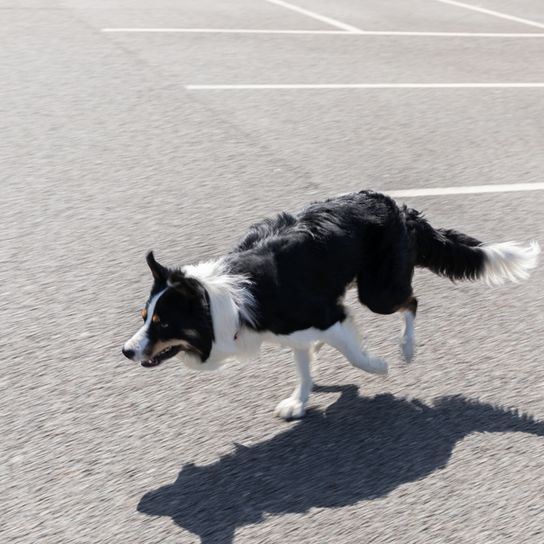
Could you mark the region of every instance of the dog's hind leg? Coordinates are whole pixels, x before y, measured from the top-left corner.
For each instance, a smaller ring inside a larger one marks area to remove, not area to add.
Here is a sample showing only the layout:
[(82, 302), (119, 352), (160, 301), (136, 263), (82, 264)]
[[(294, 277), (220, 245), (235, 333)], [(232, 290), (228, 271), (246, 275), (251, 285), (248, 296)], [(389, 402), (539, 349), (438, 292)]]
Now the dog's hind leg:
[(359, 337), (351, 318), (347, 317), (344, 321), (336, 323), (324, 332), (323, 337), (324, 341), (342, 353), (352, 365), (369, 373), (385, 375), (388, 371), (388, 365), (383, 359), (371, 356), (362, 349)]
[(305, 406), (311, 392), (313, 384), (311, 374), (312, 348), (306, 349), (294, 349), (293, 351), (296, 367), (298, 379), (298, 384), (290, 397), (282, 401), (276, 406), (275, 415), (284, 419), (297, 419), (303, 417), (305, 413)]
[(404, 324), (401, 341), (400, 345), (403, 357), (406, 363), (410, 363), (413, 359), (415, 348), (415, 339), (414, 324), (416, 316), (418, 303), (417, 299), (415, 297), (411, 297), (405, 305), (401, 309), (404, 320)]

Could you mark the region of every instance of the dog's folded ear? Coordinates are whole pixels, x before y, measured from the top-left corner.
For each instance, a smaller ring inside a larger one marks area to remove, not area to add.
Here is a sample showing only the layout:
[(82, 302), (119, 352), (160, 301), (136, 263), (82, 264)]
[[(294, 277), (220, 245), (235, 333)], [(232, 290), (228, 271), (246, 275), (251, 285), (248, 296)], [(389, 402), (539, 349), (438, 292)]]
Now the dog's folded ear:
[(200, 283), (195, 278), (186, 277), (182, 271), (178, 270), (170, 271), (167, 281), (168, 286), (175, 288), (179, 293), (188, 298), (199, 298), (201, 295), (201, 290)]
[(169, 274), (169, 270), (161, 265), (155, 260), (154, 255), (151, 250), (146, 257), (146, 261), (156, 281), (166, 281)]

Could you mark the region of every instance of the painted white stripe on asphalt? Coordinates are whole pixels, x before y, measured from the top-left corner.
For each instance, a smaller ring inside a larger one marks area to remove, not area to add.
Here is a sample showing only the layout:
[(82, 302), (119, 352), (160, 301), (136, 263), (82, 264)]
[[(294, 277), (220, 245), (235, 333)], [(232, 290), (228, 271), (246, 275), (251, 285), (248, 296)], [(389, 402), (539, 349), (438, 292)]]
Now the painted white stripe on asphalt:
[(537, 22), (500, 12), (461, 2), (454, 0), (435, 0), (435, 1), (450, 5), (494, 16), (500, 18), (517, 22), (531, 26), (539, 28), (544, 28), (544, 23)]
[(337, 35), (359, 35), (358, 33), (350, 32), (343, 30), (296, 30), (252, 29), (225, 29), (203, 28), (103, 28), (101, 32), (107, 32), (162, 33), (210, 33), (243, 34), (314, 34)]
[(505, 184), (467, 186), (434, 188), (406, 189), (387, 191), (389, 190), (382, 191), (392, 197), (407, 197), (430, 196), (455, 195), (493, 193), (514, 192), (537, 191), (544, 190), (544, 182), (537, 182), (535, 183)]
[(303, 35), (340, 35), (353, 37), (356, 36), (397, 36), (404, 37), (479, 37), (502, 38), (544, 38), (544, 33), (504, 33), (482, 32), (452, 32), (398, 31), (371, 31), (349, 32), (341, 30), (286, 30), (264, 29), (232, 29), (210, 28), (102, 28), (101, 32), (120, 33), (183, 33), (196, 34), (200, 33), (217, 34), (270, 34)]
[(189, 84), (184, 86), (188, 90), (313, 90), (330, 89), (334, 90), (349, 89), (442, 89), (499, 88), (544, 88), (544, 82), (536, 82), (532, 83), (397, 83), (341, 84)]
[(314, 19), (336, 27), (344, 30), (348, 32), (360, 32), (360, 29), (350, 25), (344, 23), (332, 18), (325, 16), (319, 14), (289, 3), (282, 0), (265, 0), (270, 3), (286, 8)]
[(419, 36), (426, 37), (482, 37), (505, 38), (540, 38), (544, 37), (544, 33), (539, 33), (535, 32), (531, 33), (509, 33), (487, 32), (444, 32), (422, 31), (363, 31), (358, 33), (339, 33), (348, 36), (410, 36), (415, 37)]

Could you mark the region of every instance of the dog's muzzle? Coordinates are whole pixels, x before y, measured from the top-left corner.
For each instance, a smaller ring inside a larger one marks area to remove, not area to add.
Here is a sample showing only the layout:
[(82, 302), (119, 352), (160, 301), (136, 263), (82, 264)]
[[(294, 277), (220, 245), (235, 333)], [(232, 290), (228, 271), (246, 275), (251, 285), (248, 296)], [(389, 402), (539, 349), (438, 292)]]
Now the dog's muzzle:
[(133, 349), (129, 348), (125, 345), (122, 349), (122, 352), (124, 356), (131, 360), (139, 361), (142, 366), (148, 368), (157, 366), (165, 360), (173, 357), (181, 350), (181, 346), (172, 346), (165, 349), (158, 353), (152, 357), (147, 358), (141, 357), (137, 357), (136, 353)]

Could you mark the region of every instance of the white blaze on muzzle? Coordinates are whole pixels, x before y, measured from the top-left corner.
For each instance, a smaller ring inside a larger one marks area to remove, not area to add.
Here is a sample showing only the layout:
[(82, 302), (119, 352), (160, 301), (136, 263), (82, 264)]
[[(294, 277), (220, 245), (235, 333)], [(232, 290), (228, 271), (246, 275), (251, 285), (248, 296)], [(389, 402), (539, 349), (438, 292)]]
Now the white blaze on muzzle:
[(131, 358), (137, 361), (141, 361), (149, 358), (148, 350), (150, 346), (150, 343), (148, 334), (150, 325), (151, 325), (156, 305), (159, 299), (166, 290), (164, 289), (152, 298), (148, 306), (146, 319), (143, 326), (135, 333), (135, 335), (124, 344), (123, 348), (124, 352), (131, 351), (135, 354)]

